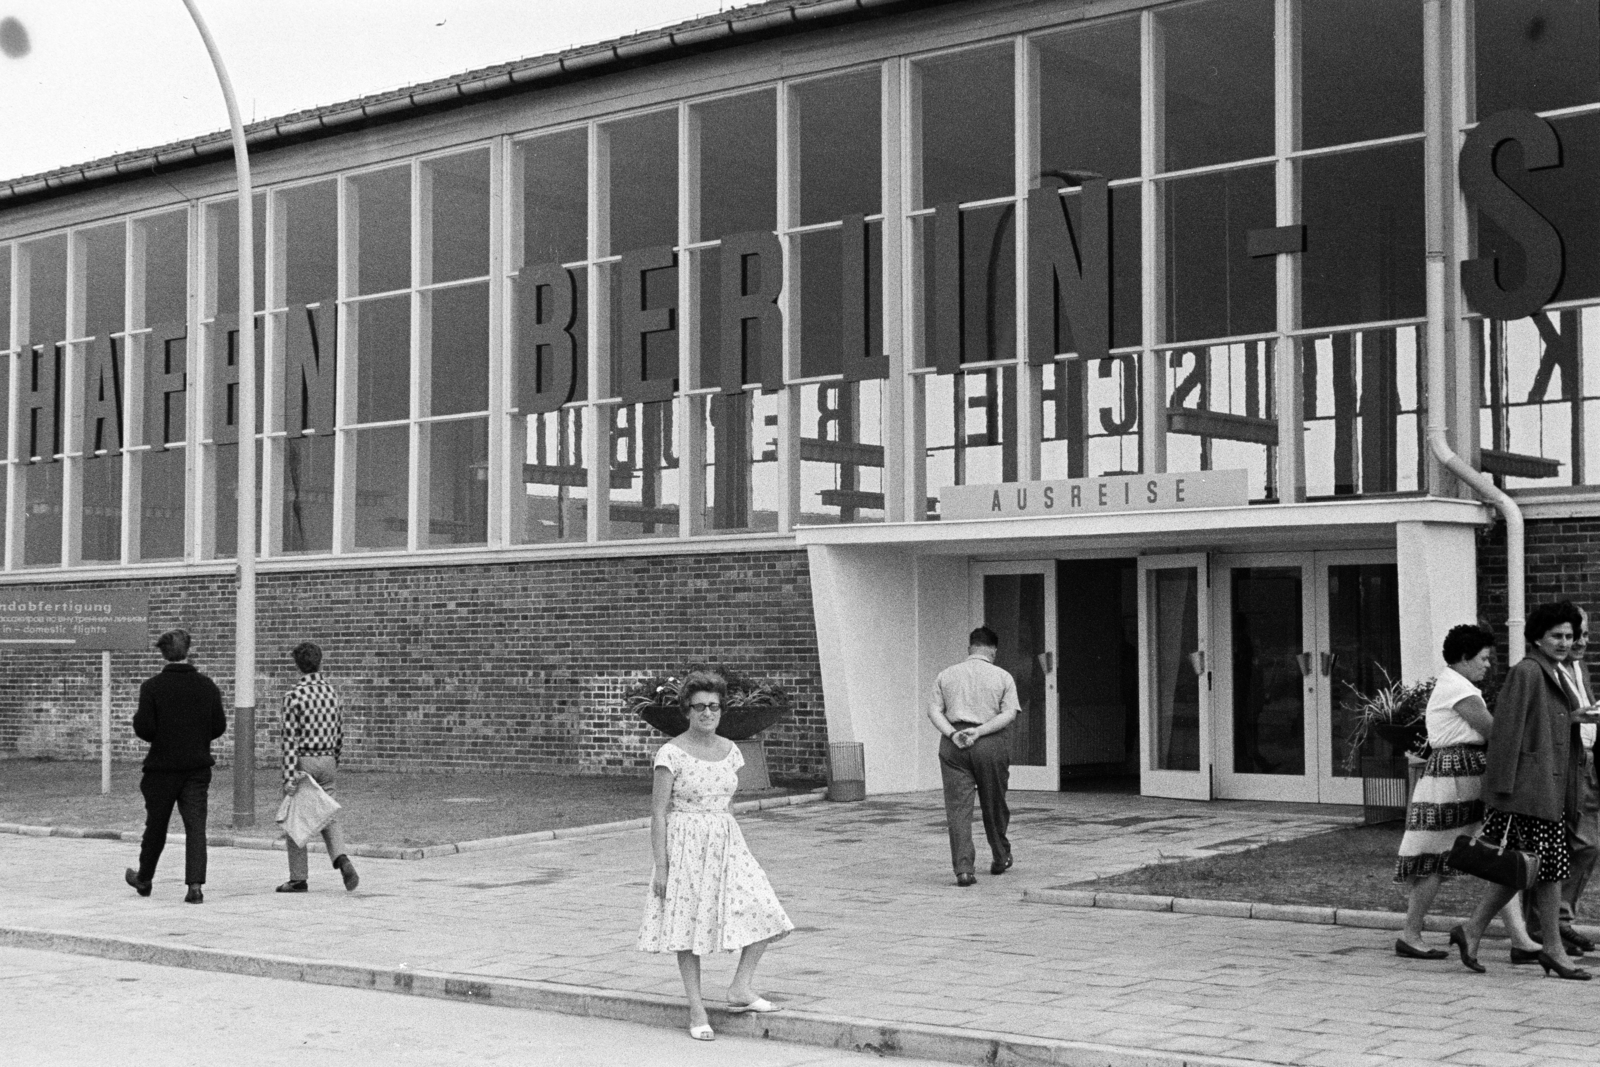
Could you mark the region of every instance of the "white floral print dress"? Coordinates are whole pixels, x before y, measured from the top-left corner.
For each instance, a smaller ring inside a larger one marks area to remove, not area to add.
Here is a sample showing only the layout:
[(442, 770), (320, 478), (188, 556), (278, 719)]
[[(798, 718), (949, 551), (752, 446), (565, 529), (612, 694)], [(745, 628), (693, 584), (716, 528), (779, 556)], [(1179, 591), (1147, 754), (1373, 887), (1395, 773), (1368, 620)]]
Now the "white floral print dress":
[(670, 742), (659, 749), (653, 765), (667, 768), (674, 774), (667, 824), (668, 876), (664, 900), (647, 888), (647, 903), (637, 945), (640, 951), (661, 952), (691, 951), (698, 955), (734, 950), (784, 934), (793, 929), (764, 872), (750, 852), (729, 807), (743, 759), (736, 745), (718, 762), (695, 757)]

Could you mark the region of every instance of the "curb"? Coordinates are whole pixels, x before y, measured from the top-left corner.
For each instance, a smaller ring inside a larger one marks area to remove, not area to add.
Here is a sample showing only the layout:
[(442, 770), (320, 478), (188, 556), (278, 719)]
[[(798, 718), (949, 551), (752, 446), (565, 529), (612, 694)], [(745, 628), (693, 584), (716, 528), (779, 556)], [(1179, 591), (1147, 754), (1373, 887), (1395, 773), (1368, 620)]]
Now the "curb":
[[(1158, 896), (1060, 888), (1027, 888), (1021, 893), (1024, 902), (1062, 906), (1186, 914), (1383, 930), (1402, 930), (1406, 916), (1401, 912)], [(1467, 917), (1427, 916), (1423, 927), (1427, 932), (1448, 933), (1453, 926), (1467, 921)], [(1600, 941), (1600, 925), (1574, 924), (1577, 931)], [(1497, 936), (1505, 936), (1504, 925), (1496, 918), (1485, 932)]]
[[(650, 817), (488, 838), (423, 846), (353, 845), (346, 850), (351, 856), (384, 859), (415, 860), (512, 847), (525, 844), (606, 834), (649, 827)], [(0, 832), (24, 836), (114, 840), (135, 843), (142, 842), (142, 833), (138, 831), (0, 823)], [(826, 788), (808, 792), (734, 802), (730, 809), (736, 814), (814, 803), (826, 799)], [(207, 846), (284, 851), (287, 846), (283, 837), (265, 838), (222, 833), (207, 835)], [(181, 844), (187, 839), (181, 832), (168, 835), (168, 844)], [(320, 839), (308, 845), (307, 852), (326, 852)]]
[[(686, 1025), (682, 999), (554, 983), (461, 976), (450, 973), (239, 953), (119, 938), (0, 926), (0, 945), (215, 972), (371, 990), (631, 1022), (677, 1030)], [(769, 1015), (734, 1015), (710, 1006), (711, 1022), (720, 1033), (820, 1047), (977, 1065), (1036, 1064), (1060, 1067), (1263, 1067), (1265, 1061), (1188, 1054), (1022, 1036), (1005, 1033), (811, 1013), (792, 1009)]]

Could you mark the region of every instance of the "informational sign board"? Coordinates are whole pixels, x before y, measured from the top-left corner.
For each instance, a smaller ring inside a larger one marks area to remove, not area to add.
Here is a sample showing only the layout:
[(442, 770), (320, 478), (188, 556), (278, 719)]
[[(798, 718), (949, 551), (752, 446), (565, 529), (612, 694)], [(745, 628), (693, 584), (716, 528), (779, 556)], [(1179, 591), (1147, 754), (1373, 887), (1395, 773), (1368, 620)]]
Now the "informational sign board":
[(1094, 478), (944, 487), (940, 493), (940, 515), (945, 521), (1029, 517), (1078, 516), (1118, 512), (1167, 510), (1248, 505), (1248, 473), (1241, 469), (1138, 475), (1122, 475)]
[(141, 650), (150, 648), (148, 593), (141, 590), (116, 590), (112, 591), (0, 587), (0, 648), (26, 648), (86, 651)]

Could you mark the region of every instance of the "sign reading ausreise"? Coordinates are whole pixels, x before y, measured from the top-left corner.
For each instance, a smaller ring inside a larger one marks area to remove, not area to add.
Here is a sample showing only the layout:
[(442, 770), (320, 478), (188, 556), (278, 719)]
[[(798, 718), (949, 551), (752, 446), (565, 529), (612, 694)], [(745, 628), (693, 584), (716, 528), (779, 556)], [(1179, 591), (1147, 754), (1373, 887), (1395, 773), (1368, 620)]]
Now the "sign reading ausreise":
[(940, 515), (944, 520), (1058, 516), (1248, 505), (1248, 473), (1243, 469), (1138, 475), (1125, 475), (1078, 479), (945, 487), (940, 493)]
[(0, 590), (0, 647), (60, 648), (87, 652), (149, 648), (148, 595), (145, 591), (64, 591), (57, 589), (17, 588)]

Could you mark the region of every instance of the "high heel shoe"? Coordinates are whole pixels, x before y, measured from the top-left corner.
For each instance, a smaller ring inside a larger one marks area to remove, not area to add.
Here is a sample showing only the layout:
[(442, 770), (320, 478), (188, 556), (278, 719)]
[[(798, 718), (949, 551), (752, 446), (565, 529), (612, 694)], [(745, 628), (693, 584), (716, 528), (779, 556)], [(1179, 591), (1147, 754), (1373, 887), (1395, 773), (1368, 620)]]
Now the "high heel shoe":
[(1457, 948), (1461, 962), (1469, 969), (1478, 973), (1486, 973), (1486, 968), (1480, 964), (1476, 956), (1469, 952), (1464, 927), (1458, 924), (1451, 929), (1449, 937), (1450, 943)]
[(1557, 962), (1546, 953), (1542, 951), (1537, 954), (1537, 961), (1546, 977), (1553, 971), (1560, 979), (1587, 981), (1593, 979), (1591, 973), (1580, 968), (1572, 967), (1567, 967)]
[(1510, 962), (1515, 965), (1533, 964), (1539, 962), (1539, 957), (1542, 953), (1543, 949), (1521, 949), (1513, 946), (1510, 950)]

